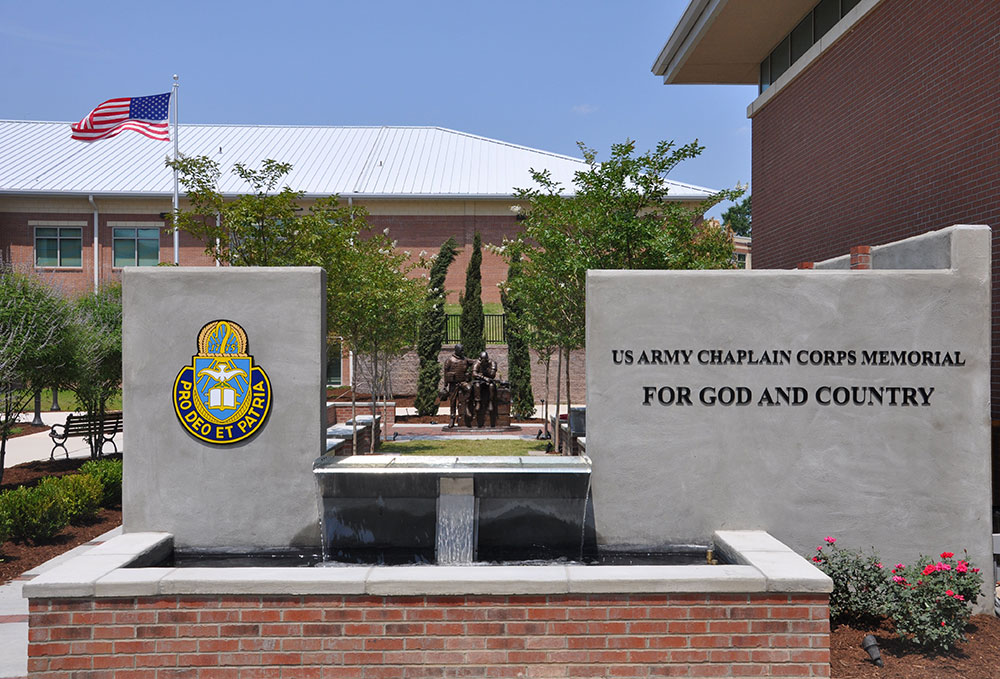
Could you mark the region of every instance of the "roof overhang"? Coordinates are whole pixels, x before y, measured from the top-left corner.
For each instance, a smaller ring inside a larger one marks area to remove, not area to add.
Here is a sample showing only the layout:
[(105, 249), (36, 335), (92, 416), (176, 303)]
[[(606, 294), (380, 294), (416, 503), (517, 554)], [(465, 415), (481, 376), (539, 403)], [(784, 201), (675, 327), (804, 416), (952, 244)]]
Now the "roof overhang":
[(759, 64), (816, 4), (816, 0), (692, 0), (651, 68), (654, 74), (662, 77), (667, 84), (758, 84)]

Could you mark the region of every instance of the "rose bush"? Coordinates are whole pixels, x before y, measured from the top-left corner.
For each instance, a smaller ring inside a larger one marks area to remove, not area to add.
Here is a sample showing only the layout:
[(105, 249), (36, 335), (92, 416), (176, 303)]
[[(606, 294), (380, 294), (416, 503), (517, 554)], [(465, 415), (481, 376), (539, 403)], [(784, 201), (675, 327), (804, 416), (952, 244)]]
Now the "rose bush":
[(883, 566), (874, 551), (868, 554), (838, 547), (834, 537), (826, 537), (823, 545), (818, 547), (811, 560), (834, 581), (834, 589), (830, 596), (830, 619), (835, 622), (856, 622), (864, 624), (872, 623), (884, 614), (885, 599), (888, 585)]
[(917, 563), (909, 566), (898, 564), (892, 569), (891, 582), (885, 607), (886, 613), (892, 620), (899, 636), (919, 646), (936, 650), (946, 650), (965, 639), (964, 630), (971, 614), (971, 607), (979, 596), (983, 582), (979, 569), (972, 566), (967, 557), (956, 561), (952, 552), (942, 552), (938, 561), (922, 555)]
[(890, 618), (901, 639), (926, 649), (946, 651), (964, 639), (964, 630), (970, 618), (972, 606), (980, 595), (983, 579), (979, 569), (969, 562), (968, 557), (956, 560), (953, 552), (942, 552), (937, 560), (922, 555), (916, 563), (909, 566), (899, 563), (887, 571), (873, 550), (867, 554), (838, 547), (836, 537), (827, 537), (811, 558), (815, 565), (832, 578), (834, 587), (830, 597), (831, 622), (873, 623), (883, 616)]

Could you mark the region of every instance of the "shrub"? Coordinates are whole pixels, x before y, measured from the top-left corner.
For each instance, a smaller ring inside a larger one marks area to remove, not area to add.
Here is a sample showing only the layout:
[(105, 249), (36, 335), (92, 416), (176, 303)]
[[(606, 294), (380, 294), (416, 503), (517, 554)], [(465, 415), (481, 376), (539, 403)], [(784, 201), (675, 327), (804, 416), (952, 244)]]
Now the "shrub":
[(2, 501), (2, 495), (0, 495), (0, 544), (10, 539), (10, 518), (7, 513), (4, 503)]
[(835, 538), (827, 537), (824, 544), (817, 548), (817, 554), (812, 557), (812, 561), (833, 580), (834, 588), (830, 596), (830, 619), (835, 622), (858, 622), (864, 624), (873, 623), (884, 614), (888, 587), (887, 577), (883, 567), (874, 551), (869, 554), (837, 547)]
[(916, 564), (909, 566), (898, 564), (892, 569), (892, 579), (887, 605), (887, 613), (892, 619), (900, 637), (924, 648), (935, 650), (947, 650), (957, 643), (965, 639), (964, 630), (971, 614), (971, 606), (979, 596), (983, 580), (978, 568), (972, 567), (967, 558), (956, 561), (952, 552), (943, 552), (936, 561), (922, 555)]
[(11, 539), (18, 542), (28, 542), (37, 543), (50, 540), (67, 525), (64, 503), (54, 486), (40, 486), (33, 488), (20, 487), (0, 494), (0, 513), (8, 518)]
[(103, 486), (100, 480), (90, 475), (76, 474), (60, 477), (49, 477), (42, 480), (39, 485), (39, 489), (49, 489), (61, 499), (67, 523), (77, 524), (95, 517), (101, 505)]
[(86, 461), (80, 468), (81, 473), (95, 478), (102, 484), (103, 490), (101, 501), (101, 505), (105, 507), (112, 507), (121, 503), (122, 497), (122, 479), (123, 467), (122, 460), (108, 459)]

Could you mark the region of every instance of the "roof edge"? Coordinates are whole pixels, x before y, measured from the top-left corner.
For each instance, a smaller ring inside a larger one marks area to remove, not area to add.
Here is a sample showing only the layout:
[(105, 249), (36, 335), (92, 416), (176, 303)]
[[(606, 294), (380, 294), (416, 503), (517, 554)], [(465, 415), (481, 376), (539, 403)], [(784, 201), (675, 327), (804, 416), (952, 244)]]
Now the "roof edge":
[(653, 74), (664, 77), (664, 84), (670, 84), (673, 75), (683, 64), (689, 55), (691, 47), (695, 44), (723, 7), (727, 4), (728, 0), (691, 0), (683, 15), (654, 62), (651, 69)]
[[(450, 201), (454, 200), (503, 201), (517, 200), (515, 194), (435, 194), (425, 193), (421, 194), (347, 193), (336, 194), (322, 193), (304, 193), (302, 199), (313, 200), (336, 195), (341, 199), (362, 200), (435, 200)], [(90, 191), (40, 191), (0, 189), (0, 198), (19, 197), (43, 197), (82, 198), (91, 196), (95, 199), (158, 199), (171, 200), (173, 192), (112, 192)], [(668, 192), (667, 200), (676, 202), (685, 201), (700, 201), (709, 196), (692, 193), (678, 193), (672, 194)], [(237, 193), (222, 193), (223, 198), (234, 198), (245, 194)], [(700, 189), (692, 185), (684, 185), (684, 188)], [(702, 191), (712, 194), (712, 190), (703, 187)], [(568, 192), (562, 195), (571, 196), (573, 192)]]

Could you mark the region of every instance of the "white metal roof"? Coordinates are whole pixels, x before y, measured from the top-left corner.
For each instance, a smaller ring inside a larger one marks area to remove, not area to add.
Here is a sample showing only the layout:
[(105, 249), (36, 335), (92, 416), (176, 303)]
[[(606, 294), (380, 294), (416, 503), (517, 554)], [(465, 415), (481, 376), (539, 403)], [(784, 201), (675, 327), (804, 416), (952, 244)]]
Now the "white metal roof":
[[(588, 168), (583, 160), (437, 127), (348, 127), (232, 125), (180, 125), (179, 146), (183, 156), (207, 155), (219, 162), (223, 175), (220, 188), (225, 195), (244, 193), (248, 186), (229, 171), (236, 162), (255, 168), (266, 158), (289, 163), (294, 167), (285, 183), (312, 196), (339, 194), (344, 197), (509, 198), (515, 189), (533, 186), (528, 169), (548, 169), (555, 180), (572, 189), (574, 172)], [(87, 143), (71, 140), (68, 122), (0, 121), (0, 194), (83, 194), (137, 196), (172, 196), (172, 173), (164, 164), (174, 145), (127, 133), (109, 140)], [(679, 200), (699, 200), (711, 194), (711, 189), (670, 181), (670, 197)]]

